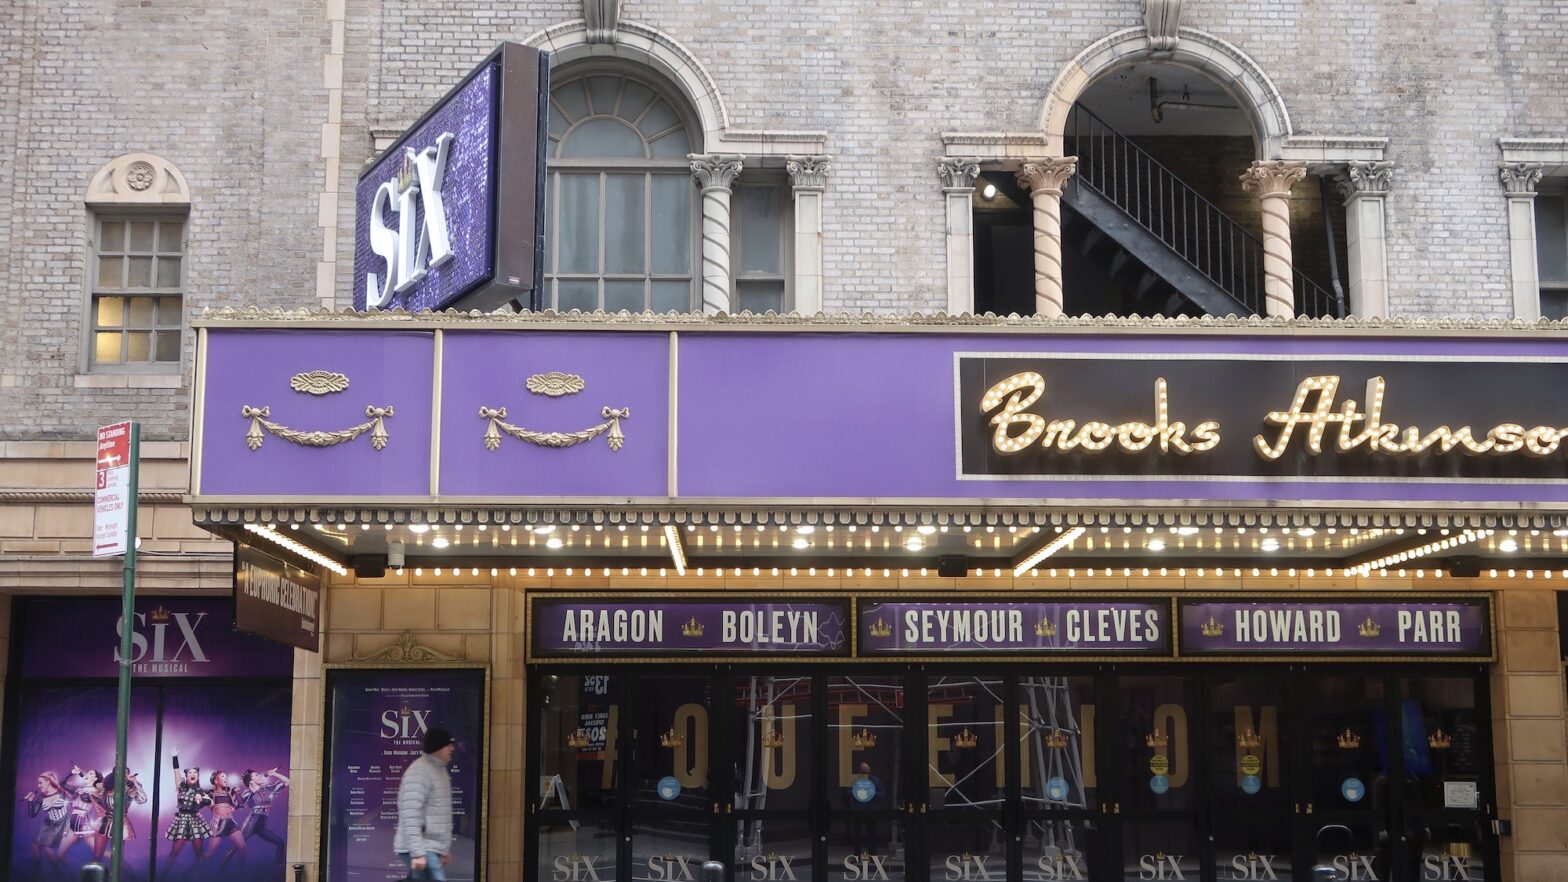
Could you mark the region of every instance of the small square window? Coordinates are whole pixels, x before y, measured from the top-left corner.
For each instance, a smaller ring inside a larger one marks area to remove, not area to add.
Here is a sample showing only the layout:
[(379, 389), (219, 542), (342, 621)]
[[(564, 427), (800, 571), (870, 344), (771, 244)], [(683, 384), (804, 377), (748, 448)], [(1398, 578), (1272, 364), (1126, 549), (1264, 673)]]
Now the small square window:
[(96, 218), (95, 249), (91, 262), (91, 360), (93, 367), (174, 364), (180, 362), (183, 319), (182, 295), (185, 221), (183, 217), (135, 217), (118, 216)]

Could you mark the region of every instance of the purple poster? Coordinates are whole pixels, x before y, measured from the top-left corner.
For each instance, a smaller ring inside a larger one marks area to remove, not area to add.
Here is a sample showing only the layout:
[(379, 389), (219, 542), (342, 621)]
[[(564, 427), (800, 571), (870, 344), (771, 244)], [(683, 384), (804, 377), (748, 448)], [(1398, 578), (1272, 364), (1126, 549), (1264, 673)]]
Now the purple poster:
[(795, 602), (617, 600), (611, 601), (581, 601), (558, 599), (534, 600), (532, 654), (536, 657), (567, 657), (589, 653), (625, 656), (766, 654), (771, 655), (848, 655), (848, 604), (842, 600)]
[(441, 309), (491, 276), (495, 116), (499, 64), (492, 62), (484, 65), (360, 177), (356, 190), (354, 306), (363, 311), (368, 305), (383, 309)]
[[(12, 796), (9, 878), (13, 882), (51, 882), (77, 878), (82, 864), (106, 857), (110, 832), (104, 817), (112, 799), (115, 746), (116, 689), (111, 686), (23, 687), (16, 709), (18, 720), (14, 750), (16, 774)], [(137, 688), (133, 693), (128, 756), (130, 794), (123, 879), (148, 882), (152, 847), (158, 842), (150, 798), (156, 783), (157, 688)]]
[(1425, 657), (1437, 662), (1464, 659), (1488, 660), (1493, 656), (1489, 599), (1481, 597), (1458, 598), (1407, 598), (1380, 600), (1285, 600), (1183, 599), (1178, 602), (1181, 627), (1180, 646), (1181, 655), (1267, 655), (1291, 658), (1366, 656)]
[(1001, 600), (952, 602), (861, 600), (858, 605), (859, 655), (977, 654), (1032, 655), (1170, 655), (1169, 601), (1154, 599), (1107, 599), (1083, 598), (1059, 602)]
[(445, 728), (457, 738), (457, 749), (449, 766), (452, 784), (454, 838), (445, 877), (452, 882), (471, 882), (477, 877), (481, 795), (480, 773), (483, 766), (484, 672), (476, 669), (420, 670), (331, 670), (328, 680), (330, 725), (327, 797), (325, 882), (394, 882), (405, 877), (407, 870), (394, 851), (398, 786), (408, 763), (421, 757), (423, 736), (431, 728)]
[[(132, 671), (134, 678), (267, 677), (291, 678), (293, 649), (233, 630), (234, 613), (232, 599), (162, 598), (139, 598), (132, 630)], [(31, 602), (24, 607), (18, 633), (24, 634), (20, 670), (23, 678), (117, 678), (121, 605), (117, 597)]]

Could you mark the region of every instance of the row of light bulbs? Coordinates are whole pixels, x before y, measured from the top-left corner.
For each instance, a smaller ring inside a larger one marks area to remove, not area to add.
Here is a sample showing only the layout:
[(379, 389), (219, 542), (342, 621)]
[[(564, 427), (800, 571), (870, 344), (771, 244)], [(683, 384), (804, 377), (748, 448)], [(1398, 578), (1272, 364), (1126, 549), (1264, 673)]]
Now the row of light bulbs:
[[(1090, 567), (1082, 570), (1075, 568), (1029, 569), (1028, 578), (1088, 578), (1176, 577), (1180, 578), (1269, 577), (1314, 578), (1361, 577), (1360, 569), (1251, 567), (1175, 568)], [(686, 574), (699, 577), (800, 576), (892, 578), (895, 573), (904, 578), (913, 576), (928, 577), (932, 575), (930, 568), (816, 567), (722, 567), (687, 569)], [(573, 567), (504, 567), (509, 576), (554, 577), (558, 575), (590, 577), (615, 575), (669, 578), (671, 567)], [(1483, 578), (1568, 579), (1568, 569), (1492, 569), (1480, 572)], [(1442, 568), (1424, 569), (1379, 569), (1373, 575), (1382, 578), (1444, 579), (1448, 575)], [(479, 567), (435, 567), (430, 569), (434, 576), (461, 576), (465, 571), (476, 577), (486, 570)], [(1005, 569), (974, 568), (967, 575), (979, 578), (1004, 576)], [(493, 577), (499, 576), (503, 568), (490, 567), (487, 572)], [(403, 576), (410, 568), (400, 567), (393, 570), (396, 576)], [(412, 568), (415, 577), (424, 576), (425, 567)]]

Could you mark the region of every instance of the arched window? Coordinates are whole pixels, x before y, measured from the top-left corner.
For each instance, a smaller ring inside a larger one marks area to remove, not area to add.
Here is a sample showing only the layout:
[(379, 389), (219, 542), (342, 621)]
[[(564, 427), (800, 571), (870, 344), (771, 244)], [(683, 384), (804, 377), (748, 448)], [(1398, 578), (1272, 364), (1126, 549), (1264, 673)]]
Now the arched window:
[(694, 266), (697, 195), (687, 157), (698, 143), (691, 115), (669, 90), (616, 71), (564, 75), (551, 91), (549, 126), (549, 247), (544, 304), (555, 309), (689, 311), (695, 304)]

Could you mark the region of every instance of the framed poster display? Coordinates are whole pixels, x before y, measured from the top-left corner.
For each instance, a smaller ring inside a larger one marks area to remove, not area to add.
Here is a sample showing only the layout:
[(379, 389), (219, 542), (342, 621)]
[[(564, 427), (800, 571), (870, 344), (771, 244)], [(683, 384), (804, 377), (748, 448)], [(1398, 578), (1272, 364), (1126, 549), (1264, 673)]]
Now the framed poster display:
[(322, 879), (328, 882), (394, 882), (406, 877), (407, 869), (394, 850), (398, 786), (408, 763), (421, 757), (424, 734), (435, 727), (451, 731), (458, 745), (450, 764), (454, 836), (445, 877), (452, 882), (475, 882), (481, 878), (485, 754), (484, 743), (488, 674), (480, 667), (397, 668), (346, 668), (327, 669), (324, 719), (328, 727), (325, 743), (326, 778), (323, 793)]

